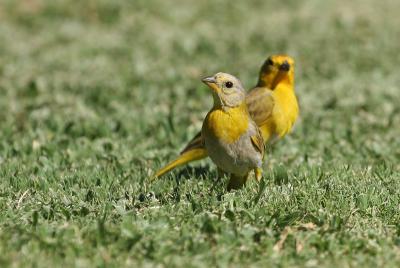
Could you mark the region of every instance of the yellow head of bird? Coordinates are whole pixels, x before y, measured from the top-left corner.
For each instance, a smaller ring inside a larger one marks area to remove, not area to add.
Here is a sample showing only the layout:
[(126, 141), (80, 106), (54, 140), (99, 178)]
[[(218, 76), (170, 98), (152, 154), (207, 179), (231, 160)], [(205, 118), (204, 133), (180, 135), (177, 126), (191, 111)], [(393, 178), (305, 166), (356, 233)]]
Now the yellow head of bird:
[(294, 60), (290, 57), (286, 55), (272, 55), (265, 61), (260, 71), (259, 77), (258, 86), (267, 87), (273, 90), (281, 83), (285, 83), (293, 86), (294, 80)]
[(246, 94), (244, 89), (239, 79), (229, 74), (220, 72), (212, 76), (201, 79), (208, 87), (212, 89), (213, 93), (214, 101), (214, 107), (231, 108), (239, 106), (244, 103)]

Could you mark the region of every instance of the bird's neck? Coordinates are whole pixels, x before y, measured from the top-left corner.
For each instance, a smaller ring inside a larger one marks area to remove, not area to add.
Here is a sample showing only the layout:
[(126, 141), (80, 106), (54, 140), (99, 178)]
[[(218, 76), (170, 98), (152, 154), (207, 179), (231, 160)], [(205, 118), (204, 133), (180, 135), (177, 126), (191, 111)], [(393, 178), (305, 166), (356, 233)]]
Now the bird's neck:
[(240, 104), (240, 105), (232, 107), (222, 104), (218, 101), (215, 101), (213, 106), (212, 111), (214, 111), (218, 110), (228, 114), (233, 113), (241, 113), (248, 114), (248, 112), (247, 105), (245, 101)]
[[(217, 110), (217, 109), (227, 112), (231, 110), (247, 110), (247, 106), (245, 101), (243, 100), (233, 101), (229, 102), (229, 100), (224, 99), (220, 96), (217, 94), (213, 94), (213, 100), (214, 98), (213, 106), (213, 110)], [(238, 104), (235, 103), (240, 103)]]
[(256, 86), (259, 87), (264, 87), (271, 88), (273, 80), (273, 77), (268, 75), (260, 75), (260, 77), (259, 78)]

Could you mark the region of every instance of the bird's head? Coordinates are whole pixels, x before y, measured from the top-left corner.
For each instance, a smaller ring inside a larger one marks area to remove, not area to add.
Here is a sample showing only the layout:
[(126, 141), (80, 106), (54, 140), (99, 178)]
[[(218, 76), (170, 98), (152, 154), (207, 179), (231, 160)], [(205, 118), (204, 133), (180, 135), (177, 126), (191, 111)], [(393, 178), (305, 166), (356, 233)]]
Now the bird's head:
[(272, 55), (265, 61), (260, 71), (259, 78), (257, 86), (267, 87), (273, 90), (277, 87), (278, 84), (282, 83), (286, 83), (293, 86), (294, 80), (294, 60), (290, 57), (286, 55)]
[(246, 94), (244, 89), (239, 79), (229, 74), (220, 72), (212, 76), (201, 79), (208, 87), (212, 89), (214, 100), (214, 107), (230, 108), (237, 107), (243, 104), (245, 100), (245, 96)]

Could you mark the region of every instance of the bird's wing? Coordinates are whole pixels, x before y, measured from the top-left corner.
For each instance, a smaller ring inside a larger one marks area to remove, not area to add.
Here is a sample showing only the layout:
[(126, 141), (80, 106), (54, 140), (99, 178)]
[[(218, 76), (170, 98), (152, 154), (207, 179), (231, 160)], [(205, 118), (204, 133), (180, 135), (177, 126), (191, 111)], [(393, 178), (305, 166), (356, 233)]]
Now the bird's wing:
[(246, 97), (246, 101), (249, 113), (252, 118), (257, 125), (258, 126), (265, 124), (267, 120), (271, 117), (272, 113), (275, 103), (274, 99), (272, 95), (272, 91), (266, 88), (262, 87), (256, 87), (249, 92)]
[(254, 127), (256, 131), (255, 135), (250, 136), (251, 141), (255, 149), (260, 153), (263, 158), (264, 156), (264, 140), (262, 136), (262, 134), (258, 127), (254, 124)]
[(185, 147), (180, 153), (181, 155), (191, 150), (196, 149), (204, 149), (204, 143), (203, 139), (201, 135), (201, 130)]

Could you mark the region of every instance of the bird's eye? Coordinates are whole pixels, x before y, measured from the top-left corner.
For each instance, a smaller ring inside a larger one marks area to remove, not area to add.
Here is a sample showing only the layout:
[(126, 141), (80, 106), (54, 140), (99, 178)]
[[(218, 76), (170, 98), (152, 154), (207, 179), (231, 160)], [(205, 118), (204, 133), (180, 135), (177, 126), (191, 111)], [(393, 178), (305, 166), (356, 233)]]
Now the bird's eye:
[(232, 88), (233, 87), (233, 83), (231, 81), (227, 81), (225, 84), (226, 87), (228, 88)]
[(273, 60), (269, 58), (267, 61), (269, 65), (273, 65), (275, 63), (272, 61)]

